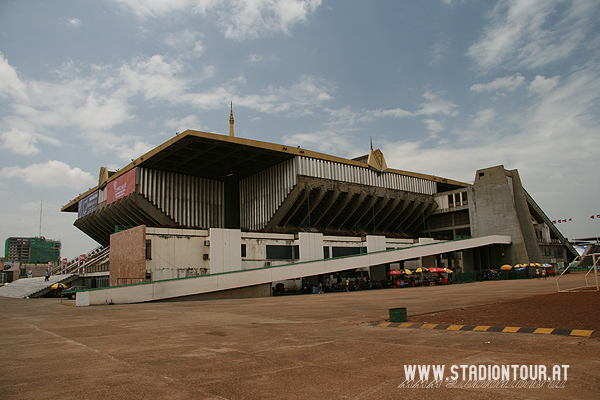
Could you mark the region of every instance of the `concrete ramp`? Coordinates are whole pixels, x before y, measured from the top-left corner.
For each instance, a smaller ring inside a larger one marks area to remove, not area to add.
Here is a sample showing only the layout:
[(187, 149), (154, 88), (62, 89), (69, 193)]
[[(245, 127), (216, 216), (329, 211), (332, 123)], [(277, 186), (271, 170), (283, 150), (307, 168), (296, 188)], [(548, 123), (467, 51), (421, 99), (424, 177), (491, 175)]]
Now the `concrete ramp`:
[(69, 283), (77, 277), (75, 274), (67, 274), (65, 275), (55, 275), (50, 277), (46, 282), (44, 277), (28, 278), (22, 278), (1, 287), (0, 288), (0, 296), (15, 298), (40, 297), (49, 292), (52, 285), (59, 282), (69, 286)]
[(383, 251), (351, 256), (295, 263), (285, 265), (207, 275), (202, 276), (103, 288), (92, 289), (77, 293), (76, 306), (100, 305), (112, 303), (116, 304), (145, 302), (214, 292), (258, 285), (291, 279), (333, 273), (350, 269), (368, 267), (433, 255), (447, 253), (496, 244), (505, 245), (511, 244), (511, 236), (504, 236), (494, 235), (485, 237), (438, 243), (418, 245), (400, 249)]

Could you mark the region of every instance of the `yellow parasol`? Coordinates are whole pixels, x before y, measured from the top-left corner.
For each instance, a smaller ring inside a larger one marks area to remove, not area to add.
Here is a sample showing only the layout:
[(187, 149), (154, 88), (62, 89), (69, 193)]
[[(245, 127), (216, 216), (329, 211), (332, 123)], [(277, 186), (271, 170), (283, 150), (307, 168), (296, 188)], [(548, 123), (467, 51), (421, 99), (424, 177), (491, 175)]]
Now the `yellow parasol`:
[(506, 271), (510, 270), (514, 267), (512, 266), (507, 264), (502, 266), (501, 265), (500, 269)]
[(63, 290), (67, 288), (67, 286), (65, 284), (61, 283), (56, 283), (51, 286), (51, 289), (58, 290), (56, 289)]

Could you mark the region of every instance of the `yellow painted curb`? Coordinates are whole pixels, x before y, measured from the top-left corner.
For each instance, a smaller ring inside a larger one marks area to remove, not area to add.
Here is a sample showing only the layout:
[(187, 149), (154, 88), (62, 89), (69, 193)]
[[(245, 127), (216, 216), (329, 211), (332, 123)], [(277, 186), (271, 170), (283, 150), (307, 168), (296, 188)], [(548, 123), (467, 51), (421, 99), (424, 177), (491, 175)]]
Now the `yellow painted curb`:
[(484, 332), (490, 329), (492, 327), (490, 326), (477, 326), (472, 330), (475, 331), (482, 331)]
[(451, 331), (457, 331), (461, 329), (464, 325), (453, 325), (449, 326), (446, 330)]
[(595, 331), (589, 330), (572, 330), (571, 334), (569, 335), (578, 336), (589, 336)]

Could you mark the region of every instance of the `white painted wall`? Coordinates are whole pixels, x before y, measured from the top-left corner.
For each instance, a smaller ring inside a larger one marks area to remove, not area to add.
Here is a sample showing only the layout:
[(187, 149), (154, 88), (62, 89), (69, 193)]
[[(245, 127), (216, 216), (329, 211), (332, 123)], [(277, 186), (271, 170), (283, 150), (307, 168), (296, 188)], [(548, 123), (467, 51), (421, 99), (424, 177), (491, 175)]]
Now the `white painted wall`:
[(299, 253), (300, 261), (307, 261), (319, 259), (323, 259), (323, 246), (324, 242), (322, 233), (313, 233), (300, 232), (298, 235)]
[(210, 274), (225, 272), (236, 271), (242, 270), (241, 246), (242, 242), (241, 237), (241, 231), (238, 229), (230, 229), (212, 228), (209, 230), (210, 250)]
[(208, 252), (208, 247), (204, 244), (208, 235), (208, 231), (202, 230), (157, 228), (147, 227), (146, 232), (146, 239), (151, 241), (151, 259), (146, 261), (146, 271), (151, 273), (152, 281), (186, 277), (204, 275), (210, 272), (210, 267), (209, 260), (204, 260), (203, 255)]
[(181, 279), (132, 285), (95, 289), (77, 294), (76, 306), (83, 306), (109, 303), (111, 301), (117, 304), (141, 302), (195, 294), (206, 293), (223, 290), (323, 274), (330, 274), (352, 268), (366, 268), (372, 266), (446, 253), (495, 244), (511, 244), (511, 236), (490, 236), (456, 241), (451, 241), (425, 246), (415, 246), (408, 248), (372, 254), (367, 254), (328, 260), (319, 260), (286, 265), (281, 267), (242, 271), (232, 274), (210, 275), (187, 279)]
[(368, 235), (366, 237), (366, 244), (368, 252), (371, 252), (382, 251), (386, 250), (386, 237), (384, 236)]

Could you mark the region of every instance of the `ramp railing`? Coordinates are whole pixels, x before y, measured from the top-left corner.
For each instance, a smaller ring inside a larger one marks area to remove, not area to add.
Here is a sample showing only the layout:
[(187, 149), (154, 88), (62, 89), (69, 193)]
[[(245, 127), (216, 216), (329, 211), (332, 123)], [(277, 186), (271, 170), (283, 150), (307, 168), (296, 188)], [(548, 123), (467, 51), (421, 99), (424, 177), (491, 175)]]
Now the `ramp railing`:
[(86, 254), (83, 260), (79, 257), (74, 258), (70, 260), (65, 264), (56, 266), (52, 270), (52, 275), (69, 274), (79, 274), (93, 272), (100, 272), (104, 270), (108, 271), (108, 265), (105, 269), (99, 266), (107, 264), (110, 253), (110, 247), (99, 246)]

